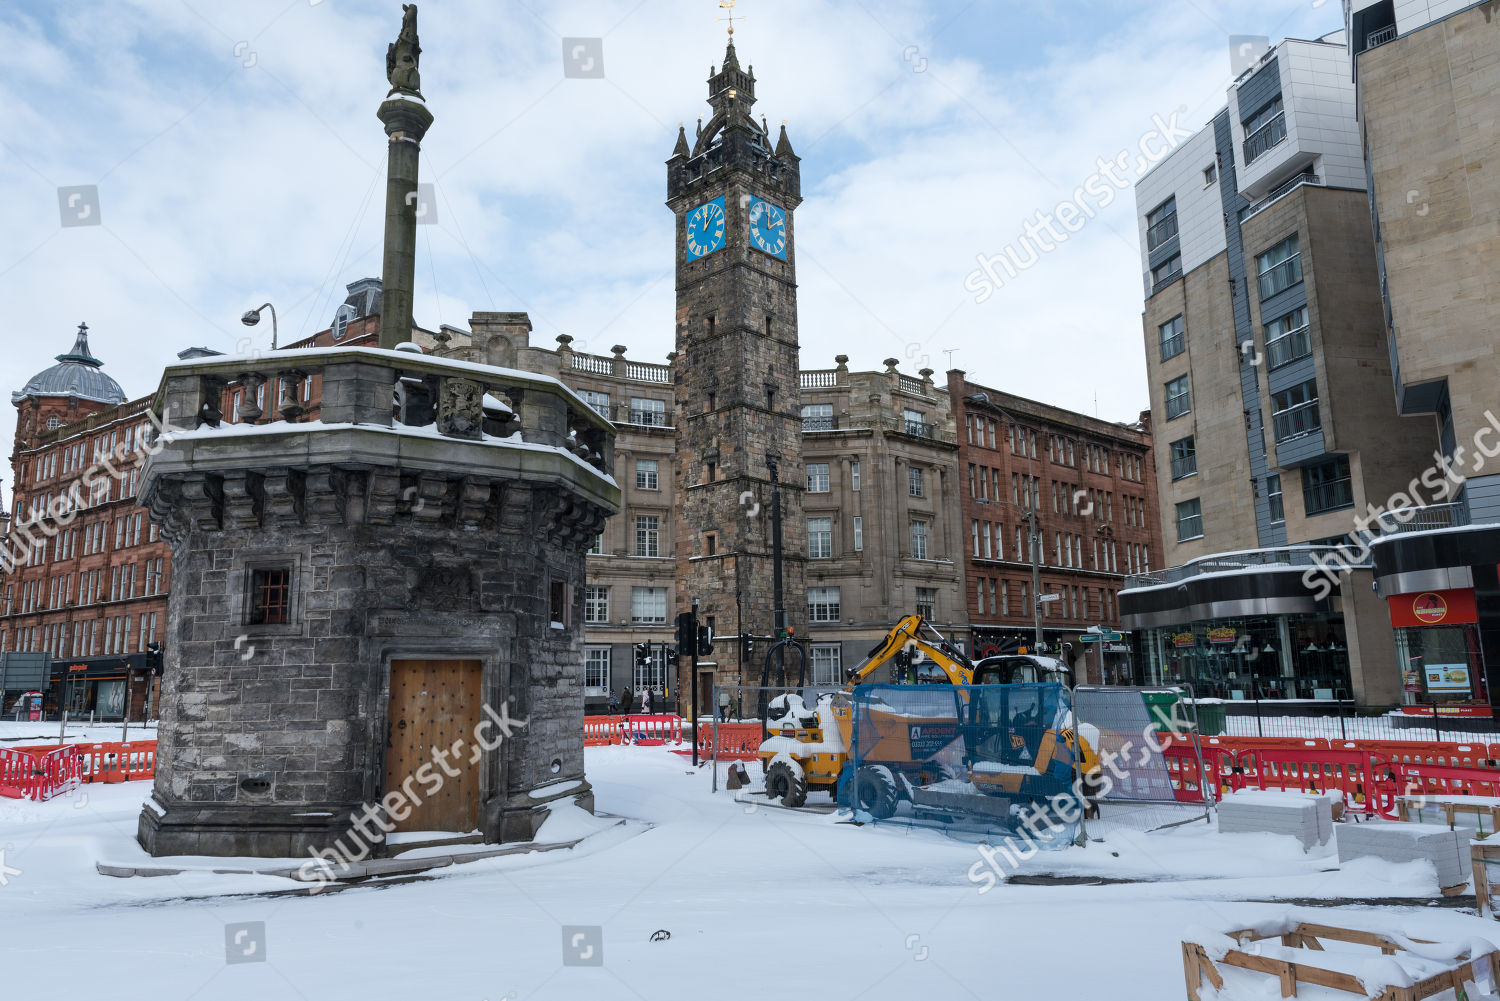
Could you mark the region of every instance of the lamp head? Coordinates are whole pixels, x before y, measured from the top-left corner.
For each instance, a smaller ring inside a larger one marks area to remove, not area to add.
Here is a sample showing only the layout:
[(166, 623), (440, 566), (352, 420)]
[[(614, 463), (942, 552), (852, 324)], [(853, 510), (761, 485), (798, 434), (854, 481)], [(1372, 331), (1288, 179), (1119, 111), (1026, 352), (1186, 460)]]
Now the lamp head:
[(259, 323), (260, 317), (260, 309), (253, 309), (247, 311), (242, 315), (241, 320), (242, 324), (249, 326), (253, 326)]

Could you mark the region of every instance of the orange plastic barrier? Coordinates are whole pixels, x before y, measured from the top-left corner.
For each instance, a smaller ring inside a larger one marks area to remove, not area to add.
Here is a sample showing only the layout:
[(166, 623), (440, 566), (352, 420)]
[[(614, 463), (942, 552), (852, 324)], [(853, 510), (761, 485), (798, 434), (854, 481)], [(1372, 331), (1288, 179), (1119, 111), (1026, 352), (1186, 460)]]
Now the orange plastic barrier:
[(586, 716), (584, 720), (584, 742), (586, 747), (593, 746), (608, 746), (620, 743), (620, 717), (614, 716)]
[(715, 728), (711, 725), (700, 724), (698, 740), (699, 760), (740, 761), (754, 761), (758, 756), (757, 752), (762, 739), (762, 726), (758, 723), (721, 723), (717, 728), (717, 753), (714, 740)]
[(620, 729), (621, 743), (631, 743), (641, 746), (659, 746), (669, 743), (681, 744), (683, 740), (682, 732), (683, 720), (680, 716), (669, 714), (653, 715), (632, 715), (621, 718), (623, 724)]
[(1238, 756), (1239, 775), (1237, 788), (1275, 789), (1306, 792), (1337, 792), (1342, 794), (1347, 809), (1388, 818), (1396, 818), (1395, 797), (1401, 791), (1398, 767), (1381, 754), (1360, 750), (1258, 748), (1242, 751)]
[(1394, 762), (1469, 768), (1487, 768), (1493, 757), (1489, 745), (1481, 743), (1387, 740), (1332, 741), (1334, 749), (1360, 749), (1382, 754)]

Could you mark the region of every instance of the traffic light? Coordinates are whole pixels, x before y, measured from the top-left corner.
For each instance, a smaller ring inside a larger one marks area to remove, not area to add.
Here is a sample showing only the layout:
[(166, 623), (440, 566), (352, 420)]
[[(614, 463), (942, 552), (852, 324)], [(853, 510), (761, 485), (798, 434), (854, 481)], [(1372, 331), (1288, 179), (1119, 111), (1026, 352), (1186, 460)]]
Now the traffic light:
[(649, 644), (645, 643), (639, 643), (634, 646), (634, 663), (637, 668), (644, 668), (649, 665), (650, 655)]
[(677, 648), (673, 646), (665, 646), (665, 658), (670, 662), (675, 662), (679, 656)]
[(695, 649), (697, 632), (696, 617), (692, 611), (686, 611), (678, 614), (676, 621), (676, 645), (679, 652), (687, 652)]
[(161, 644), (153, 641), (146, 647), (146, 665), (155, 675), (162, 675), (164, 668), (163, 648)]
[(744, 652), (743, 659), (747, 661), (753, 660), (754, 656), (754, 638), (747, 635), (744, 639)]
[(697, 627), (697, 652), (700, 657), (712, 654), (713, 650), (713, 632), (712, 627), (706, 625)]

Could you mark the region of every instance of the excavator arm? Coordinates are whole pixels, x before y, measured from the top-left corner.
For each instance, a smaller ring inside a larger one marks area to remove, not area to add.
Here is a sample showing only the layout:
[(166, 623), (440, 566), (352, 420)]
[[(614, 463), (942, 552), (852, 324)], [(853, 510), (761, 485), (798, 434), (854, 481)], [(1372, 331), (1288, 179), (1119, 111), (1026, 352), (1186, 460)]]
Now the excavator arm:
[(919, 615), (909, 615), (900, 620), (849, 677), (847, 682), (850, 687), (870, 682), (877, 671), (895, 661), (902, 654), (918, 650), (943, 671), (949, 684), (964, 685), (972, 683), (973, 669), (967, 659)]

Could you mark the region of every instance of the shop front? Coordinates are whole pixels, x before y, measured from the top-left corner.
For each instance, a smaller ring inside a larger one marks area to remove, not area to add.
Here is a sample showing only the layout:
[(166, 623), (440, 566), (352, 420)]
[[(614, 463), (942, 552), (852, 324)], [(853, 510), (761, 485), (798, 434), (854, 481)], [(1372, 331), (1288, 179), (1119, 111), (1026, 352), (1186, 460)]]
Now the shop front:
[(1073, 671), (1076, 684), (1137, 684), (1129, 636), (1122, 637), (1123, 641), (1102, 644), (1103, 669), (1101, 677), (1100, 660), (1100, 644), (1083, 644), (1080, 630), (1044, 629), (1045, 649), (1037, 650), (1034, 629), (1010, 627), (993, 628), (974, 626), (971, 630), (973, 659), (977, 661), (983, 658), (1002, 654), (1037, 653), (1064, 661)]
[(1352, 688), (1349, 654), (1342, 615), (1331, 613), (1313, 613), (1215, 618), (1143, 630), (1141, 643), (1144, 684), (1192, 684), (1196, 696), (1234, 700), (1282, 699), (1350, 700)]
[(1433, 706), (1443, 715), (1489, 716), (1500, 674), (1500, 531), (1492, 524), (1390, 534), (1372, 544), (1377, 586), (1389, 609), (1395, 653), (1402, 672), (1403, 702)]
[(142, 721), (155, 710), (156, 678), (149, 660), (150, 655), (141, 654), (53, 661), (48, 703), (51, 710), (66, 709), (71, 719), (92, 717), (97, 720), (123, 720), (128, 707), (131, 721)]
[(1170, 570), (1129, 578), (1120, 598), (1123, 624), (1134, 632), (1140, 682), (1147, 685), (1191, 684), (1196, 697), (1240, 701), (1268, 700), (1353, 701), (1368, 705), (1389, 705), (1397, 701), (1398, 675), (1381, 604), (1373, 592), (1371, 570), (1361, 566), (1339, 577), (1336, 588), (1320, 587), (1309, 580), (1324, 552), (1320, 547), (1299, 546), (1210, 556)]

